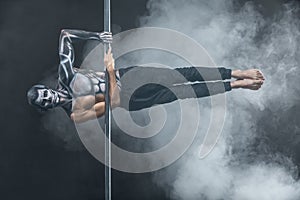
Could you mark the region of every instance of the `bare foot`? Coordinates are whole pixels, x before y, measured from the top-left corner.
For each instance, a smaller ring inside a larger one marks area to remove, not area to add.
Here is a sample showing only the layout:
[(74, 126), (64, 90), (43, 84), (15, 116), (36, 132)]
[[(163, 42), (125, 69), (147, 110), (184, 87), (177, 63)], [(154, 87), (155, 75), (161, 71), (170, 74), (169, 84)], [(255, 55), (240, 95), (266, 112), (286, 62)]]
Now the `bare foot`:
[(265, 79), (261, 71), (257, 69), (251, 69), (247, 70), (233, 70), (232, 72), (232, 76), (233, 78), (242, 79), (247, 79), (258, 80), (262, 79), (260, 80), (265, 80)]
[(244, 79), (242, 80), (238, 80), (231, 82), (231, 87), (234, 88), (243, 88), (245, 89), (256, 90), (260, 89), (264, 82), (263, 80), (256, 80), (248, 79)]

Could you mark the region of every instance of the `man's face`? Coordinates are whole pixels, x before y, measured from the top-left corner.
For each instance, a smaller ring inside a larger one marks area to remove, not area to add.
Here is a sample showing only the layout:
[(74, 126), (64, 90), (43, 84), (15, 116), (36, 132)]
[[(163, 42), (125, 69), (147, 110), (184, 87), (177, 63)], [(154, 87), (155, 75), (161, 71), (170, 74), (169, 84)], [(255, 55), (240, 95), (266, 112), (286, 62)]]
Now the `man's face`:
[(43, 108), (46, 109), (52, 108), (58, 105), (59, 101), (59, 96), (57, 92), (53, 90), (49, 89), (39, 89), (37, 90), (38, 94), (38, 98), (34, 101)]

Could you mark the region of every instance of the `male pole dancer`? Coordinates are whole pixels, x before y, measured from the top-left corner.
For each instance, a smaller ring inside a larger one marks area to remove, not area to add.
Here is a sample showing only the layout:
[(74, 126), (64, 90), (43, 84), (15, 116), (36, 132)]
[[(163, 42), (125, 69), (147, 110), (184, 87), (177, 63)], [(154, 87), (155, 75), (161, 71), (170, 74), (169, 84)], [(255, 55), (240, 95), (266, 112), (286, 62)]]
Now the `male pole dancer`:
[[(193, 67), (177, 68), (173, 69), (146, 67), (130, 67), (116, 70), (114, 65), (114, 59), (110, 49), (105, 56), (105, 65), (109, 74), (111, 106), (113, 108), (120, 106), (130, 111), (135, 111), (151, 107), (155, 105), (168, 103), (179, 99), (194, 98), (192, 97), (200, 98), (226, 92), (239, 88), (257, 90), (261, 87), (264, 81), (263, 75), (258, 69), (241, 70), (233, 70), (222, 67), (216, 68)], [(59, 73), (58, 86), (56, 90), (51, 89), (43, 85), (35, 85), (27, 93), (29, 103), (34, 106), (42, 110), (46, 110), (57, 107), (62, 107), (73, 121), (78, 122), (83, 122), (103, 116), (105, 112), (105, 100), (104, 96), (105, 90), (105, 76), (104, 72), (97, 72), (90, 70), (85, 70), (74, 67), (74, 52), (72, 44), (75, 40), (96, 40), (109, 43), (112, 41), (111, 33), (99, 33), (76, 30), (62, 30), (60, 38), (59, 49), (60, 63), (58, 73)], [(155, 82), (150, 81), (149, 84), (145, 84), (135, 90), (134, 87), (134, 78), (141, 79), (145, 77), (154, 77)], [(222, 81), (223, 87), (217, 87), (217, 82), (205, 82), (203, 81)], [(192, 87), (194, 91), (192, 95), (186, 87)], [(206, 74), (205, 80), (199, 72)], [(131, 76), (123, 76), (130, 72)], [(185, 82), (180, 78), (179, 74), (184, 78)], [(233, 77), (237, 80), (230, 81)], [(192, 82), (196, 83), (190, 84)]]

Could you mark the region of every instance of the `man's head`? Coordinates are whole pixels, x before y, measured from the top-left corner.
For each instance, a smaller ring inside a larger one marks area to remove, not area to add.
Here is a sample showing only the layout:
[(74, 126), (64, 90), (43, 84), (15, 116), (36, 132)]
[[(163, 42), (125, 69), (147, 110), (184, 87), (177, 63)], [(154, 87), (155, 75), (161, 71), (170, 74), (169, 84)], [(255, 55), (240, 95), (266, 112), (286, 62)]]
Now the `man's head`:
[(30, 104), (41, 109), (42, 110), (47, 110), (51, 108), (53, 108), (59, 105), (60, 99), (59, 94), (57, 91), (50, 89), (47, 87), (43, 85), (35, 85), (27, 92), (27, 96), (29, 104)]

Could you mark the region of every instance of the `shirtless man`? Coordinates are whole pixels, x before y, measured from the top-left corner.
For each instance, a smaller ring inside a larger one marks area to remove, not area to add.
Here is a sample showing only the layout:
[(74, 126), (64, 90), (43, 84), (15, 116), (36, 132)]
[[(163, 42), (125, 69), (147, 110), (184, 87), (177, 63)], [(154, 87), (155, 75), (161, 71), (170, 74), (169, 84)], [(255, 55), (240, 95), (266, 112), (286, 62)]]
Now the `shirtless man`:
[[(233, 70), (222, 67), (217, 68), (189, 67), (171, 69), (147, 67), (130, 67), (116, 70), (113, 56), (110, 49), (104, 59), (110, 82), (110, 91), (111, 107), (114, 108), (119, 106), (131, 111), (139, 110), (151, 107), (155, 105), (168, 103), (180, 99), (193, 98), (196, 94), (196, 98), (204, 97), (226, 92), (239, 88), (254, 90), (258, 90), (262, 85), (264, 81), (263, 75), (258, 69), (240, 70)], [(35, 85), (27, 93), (29, 103), (34, 106), (42, 110), (46, 110), (58, 107), (62, 107), (73, 121), (78, 122), (83, 122), (103, 116), (105, 112), (105, 73), (88, 70), (79, 69), (74, 67), (74, 52), (72, 44), (75, 40), (96, 40), (108, 43), (112, 42), (112, 37), (110, 33), (99, 33), (76, 30), (62, 30), (60, 38), (59, 53), (60, 58), (58, 86), (56, 90), (51, 89), (43, 85)], [(135, 80), (152, 77), (148, 84), (145, 84), (135, 90), (134, 85)], [(221, 82), (203, 82), (205, 81), (221, 81), (222, 87), (216, 86)], [(186, 87), (192, 87), (194, 91), (192, 95)], [(131, 72), (129, 77), (124, 76), (127, 72)], [(206, 74), (205, 79), (201, 76), (202, 72)], [(184, 79), (178, 78), (178, 74), (181, 74)], [(237, 79), (232, 81), (233, 78)]]

